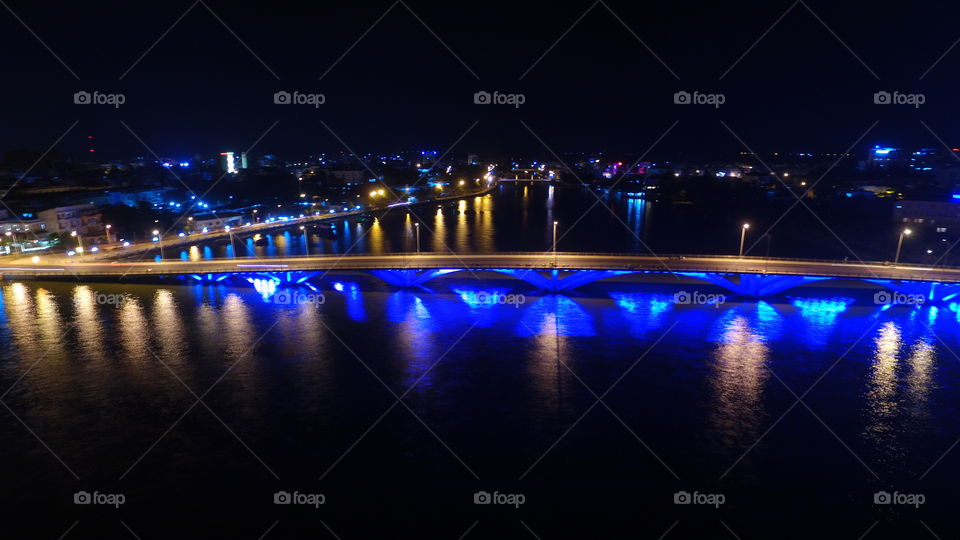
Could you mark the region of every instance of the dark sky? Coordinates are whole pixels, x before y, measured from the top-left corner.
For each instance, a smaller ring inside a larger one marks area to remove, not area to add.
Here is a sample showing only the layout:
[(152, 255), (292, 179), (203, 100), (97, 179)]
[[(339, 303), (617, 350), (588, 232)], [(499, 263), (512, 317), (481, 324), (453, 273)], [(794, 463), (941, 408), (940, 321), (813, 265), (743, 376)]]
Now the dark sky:
[[(860, 144), (941, 145), (921, 121), (948, 145), (960, 144), (958, 126), (960, 47), (948, 53), (925, 77), (921, 77), (960, 37), (960, 3), (910, 2), (890, 10), (875, 2), (624, 2), (459, 2), (398, 4), (371, 29), (393, 2), (255, 2), (178, 0), (153, 2), (7, 0), (9, 7), (40, 39), (35, 38), (11, 12), (0, 7), (0, 47), (4, 50), (1, 150), (17, 147), (47, 148), (76, 121), (58, 149), (61, 155), (81, 155), (91, 134), (103, 159), (149, 154), (121, 121), (159, 154), (171, 157), (247, 148), (278, 122), (253, 150), (288, 156), (345, 149), (337, 137), (357, 152), (430, 148), (445, 152), (475, 123), (452, 153), (524, 155), (574, 151), (643, 152), (677, 120), (678, 124), (651, 152), (653, 158), (707, 157), (744, 148), (721, 121), (756, 151), (843, 151), (875, 121), (879, 124)], [(272, 103), (277, 90), (324, 93), (327, 102), (319, 108)], [(77, 90), (123, 93), (127, 102), (119, 108), (72, 103)], [(672, 103), (677, 90), (722, 93), (727, 101), (719, 108)], [(473, 104), (477, 90), (523, 93), (527, 101), (520, 107)], [(880, 90), (923, 94), (927, 102), (920, 107), (873, 104), (873, 94)], [(793, 5), (792, 9), (748, 52), (751, 47)], [(658, 61), (631, 30), (663, 61)], [(369, 29), (365, 37), (334, 64)]]

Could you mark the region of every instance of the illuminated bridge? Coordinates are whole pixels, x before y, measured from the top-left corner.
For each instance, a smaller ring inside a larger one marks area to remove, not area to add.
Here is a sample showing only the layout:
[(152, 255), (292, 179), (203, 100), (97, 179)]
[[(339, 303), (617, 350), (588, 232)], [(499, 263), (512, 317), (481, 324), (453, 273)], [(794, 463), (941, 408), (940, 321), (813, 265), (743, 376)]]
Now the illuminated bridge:
[(396, 287), (413, 287), (423, 285), (437, 277), (458, 272), (494, 272), (520, 280), (548, 292), (564, 292), (602, 279), (635, 274), (667, 274), (712, 284), (740, 296), (756, 298), (771, 296), (802, 285), (825, 280), (856, 280), (874, 284), (893, 292), (922, 296), (925, 301), (947, 301), (960, 294), (960, 268), (792, 259), (690, 255), (658, 257), (648, 255), (527, 252), (480, 254), (443, 254), (333, 255), (274, 258), (244, 258), (197, 260), (170, 260), (159, 262), (90, 261), (59, 265), (37, 264), (0, 264), (0, 272), (4, 279), (40, 279), (121, 280), (149, 277), (177, 277), (198, 283), (265, 283), (272, 288), (282, 285), (307, 285), (330, 272), (347, 271), (367, 272)]

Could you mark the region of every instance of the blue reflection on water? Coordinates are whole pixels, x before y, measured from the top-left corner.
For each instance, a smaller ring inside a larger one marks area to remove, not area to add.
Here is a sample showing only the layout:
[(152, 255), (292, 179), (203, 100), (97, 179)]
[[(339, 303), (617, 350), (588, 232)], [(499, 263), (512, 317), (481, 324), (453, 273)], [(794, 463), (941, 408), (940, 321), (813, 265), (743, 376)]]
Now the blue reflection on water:
[(635, 337), (641, 337), (650, 331), (661, 327), (670, 308), (673, 304), (672, 300), (673, 296), (664, 294), (640, 292), (612, 292), (608, 294), (613, 300), (617, 308), (615, 317), (627, 326), (628, 331)]
[(512, 293), (507, 289), (503, 289), (491, 288), (487, 289), (473, 288), (464, 288), (454, 288), (453, 290), (472, 310), (489, 309), (499, 304), (494, 300), (498, 297), (505, 297)]
[(386, 309), (387, 318), (392, 322), (399, 323), (409, 321), (411, 316), (417, 319), (429, 319), (431, 316), (423, 301), (418, 295), (406, 290), (398, 290), (390, 295), (387, 300)]
[(784, 319), (781, 313), (771, 305), (764, 301), (757, 301), (755, 307), (757, 333), (767, 342), (779, 339), (783, 331), (783, 323)]
[(807, 324), (799, 329), (803, 334), (802, 338), (814, 349), (819, 350), (825, 348), (829, 337), (835, 326), (839, 315), (847, 310), (849, 305), (855, 301), (851, 298), (839, 297), (832, 298), (791, 298), (793, 306), (797, 308), (802, 319)]
[(521, 319), (515, 330), (515, 335), (522, 337), (529, 337), (535, 335), (553, 335), (587, 337), (596, 335), (594, 324), (591, 316), (580, 304), (565, 296), (559, 295), (549, 295), (538, 299), (524, 308)]
[(363, 297), (357, 283), (347, 282), (335, 282), (331, 285), (335, 291), (343, 293), (346, 301), (347, 314), (350, 319), (357, 322), (365, 322), (367, 318)]

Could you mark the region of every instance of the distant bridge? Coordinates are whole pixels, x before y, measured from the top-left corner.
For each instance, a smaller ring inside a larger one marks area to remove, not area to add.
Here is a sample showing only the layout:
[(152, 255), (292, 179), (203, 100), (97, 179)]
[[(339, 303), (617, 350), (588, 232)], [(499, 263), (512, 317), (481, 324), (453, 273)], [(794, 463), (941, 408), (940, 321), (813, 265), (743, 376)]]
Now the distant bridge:
[(497, 181), (500, 182), (525, 182), (548, 183), (556, 182), (559, 180), (556, 178), (521, 178), (518, 177), (514, 178), (498, 178)]
[(176, 276), (197, 282), (223, 282), (233, 279), (251, 283), (257, 280), (290, 285), (306, 284), (328, 272), (343, 271), (366, 271), (394, 286), (403, 287), (420, 286), (439, 276), (466, 271), (496, 272), (519, 279), (548, 292), (567, 291), (602, 279), (633, 274), (672, 274), (709, 283), (741, 296), (757, 298), (773, 295), (804, 284), (833, 279), (861, 280), (901, 294), (921, 295), (926, 301), (946, 301), (960, 295), (960, 268), (794, 259), (695, 255), (659, 257), (647, 255), (533, 252), (478, 254), (405, 253), (381, 255), (333, 255), (274, 258), (242, 258), (199, 260), (168, 260), (161, 262), (73, 262), (61, 265), (35, 264), (0, 264), (0, 275), (7, 279), (39, 279), (64, 278), (114, 280), (151, 276), (162, 277)]

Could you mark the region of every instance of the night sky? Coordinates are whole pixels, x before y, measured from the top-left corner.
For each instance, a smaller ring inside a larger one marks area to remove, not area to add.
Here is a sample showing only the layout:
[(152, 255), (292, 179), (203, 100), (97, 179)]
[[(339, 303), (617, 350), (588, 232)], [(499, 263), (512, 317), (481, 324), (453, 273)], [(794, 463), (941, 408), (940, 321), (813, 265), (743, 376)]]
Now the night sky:
[[(955, 118), (960, 104), (956, 73), (960, 66), (959, 27), (960, 4), (915, 1), (892, 10), (873, 2), (619, 2), (420, 2), (235, 2), (217, 1), (118, 2), (108, 1), (57, 2), (8, 0), (0, 12), (0, 46), (4, 51), (1, 150), (24, 147), (45, 150), (74, 123), (56, 152), (63, 157), (84, 155), (88, 134), (96, 137), (97, 156), (108, 160), (150, 154), (121, 121), (159, 155), (175, 157), (249, 148), (255, 153), (270, 152), (289, 158), (326, 151), (385, 152), (420, 149), (448, 150), (460, 138), (451, 155), (514, 156), (577, 152), (642, 153), (679, 120), (648, 156), (657, 160), (729, 156), (741, 150), (835, 152), (845, 151), (876, 121), (880, 121), (854, 150), (876, 143), (936, 147), (960, 144)], [(324, 93), (327, 103), (317, 108), (272, 103), (277, 90)], [(79, 90), (123, 93), (127, 102), (120, 107), (73, 104), (73, 94)], [(873, 104), (878, 90), (923, 93), (927, 102), (920, 107)], [(725, 94), (722, 107), (673, 104), (673, 93), (681, 90)], [(474, 92), (523, 93), (527, 101), (520, 107), (473, 104)]]

